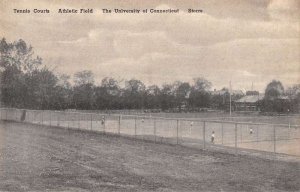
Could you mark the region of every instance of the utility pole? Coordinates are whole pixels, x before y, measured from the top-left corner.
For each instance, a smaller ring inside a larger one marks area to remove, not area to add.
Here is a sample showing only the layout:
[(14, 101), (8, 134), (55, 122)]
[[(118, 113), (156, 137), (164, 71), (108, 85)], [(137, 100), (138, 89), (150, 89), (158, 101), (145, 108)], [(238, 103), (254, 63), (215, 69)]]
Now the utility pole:
[(230, 83), (230, 88), (229, 92), (230, 106), (230, 115), (231, 117), (232, 110), (231, 101), (232, 103), (231, 98), (231, 91), (232, 93), (231, 80)]

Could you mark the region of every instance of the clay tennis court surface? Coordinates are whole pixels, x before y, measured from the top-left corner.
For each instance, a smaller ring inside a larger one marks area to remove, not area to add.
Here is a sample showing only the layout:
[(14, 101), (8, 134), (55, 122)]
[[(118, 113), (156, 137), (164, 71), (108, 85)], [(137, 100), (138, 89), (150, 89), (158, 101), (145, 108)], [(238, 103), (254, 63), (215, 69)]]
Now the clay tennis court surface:
[(173, 145), (159, 144), (126, 138), (95, 133), (19, 123), (0, 122), (0, 191), (300, 191), (300, 161), (276, 161), (250, 156), (236, 156), (229, 154), (194, 149)]

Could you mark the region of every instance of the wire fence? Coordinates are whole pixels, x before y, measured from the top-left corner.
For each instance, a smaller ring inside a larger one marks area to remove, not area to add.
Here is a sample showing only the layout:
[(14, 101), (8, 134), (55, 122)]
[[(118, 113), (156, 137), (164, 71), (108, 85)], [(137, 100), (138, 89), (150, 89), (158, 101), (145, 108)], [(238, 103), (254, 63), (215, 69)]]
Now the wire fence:
[(61, 111), (37, 110), (31, 110), (7, 108), (0, 108), (0, 116), (1, 120), (5, 120), (65, 128), (81, 130), (86, 130), (119, 135), (161, 143), (178, 144), (186, 146), (208, 149), (220, 150), (233, 153), (248, 153), (253, 154), (258, 153), (268, 155), (285, 154), (300, 157), (300, 126), (288, 124), (275, 124), (216, 120), (194, 119), (172, 118), (167, 118), (132, 115), (108, 114)]

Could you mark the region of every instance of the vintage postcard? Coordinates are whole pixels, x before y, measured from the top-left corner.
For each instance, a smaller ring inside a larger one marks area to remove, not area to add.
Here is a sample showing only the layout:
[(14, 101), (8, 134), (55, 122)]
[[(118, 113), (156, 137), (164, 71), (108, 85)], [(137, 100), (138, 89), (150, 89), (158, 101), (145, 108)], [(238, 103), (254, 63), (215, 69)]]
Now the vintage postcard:
[(300, 0), (295, 0), (150, 0), (146, 1), (136, 0), (0, 0), (0, 191), (187, 191), (300, 191), (300, 13)]

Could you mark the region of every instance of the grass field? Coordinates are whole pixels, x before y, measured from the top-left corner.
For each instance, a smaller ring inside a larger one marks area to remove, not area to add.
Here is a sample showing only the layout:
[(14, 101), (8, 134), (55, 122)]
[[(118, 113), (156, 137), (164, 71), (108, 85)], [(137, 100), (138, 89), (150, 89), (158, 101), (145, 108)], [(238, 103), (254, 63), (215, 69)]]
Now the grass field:
[(292, 162), (276, 161), (246, 156), (236, 156), (228, 154), (188, 148), (176, 145), (157, 144), (138, 140), (89, 132), (20, 123), (0, 122), (0, 191), (300, 191), (300, 162)]

